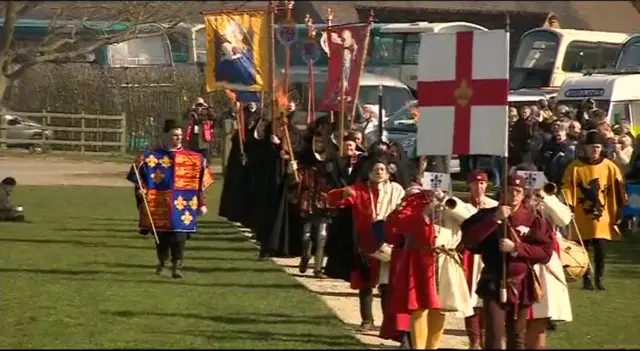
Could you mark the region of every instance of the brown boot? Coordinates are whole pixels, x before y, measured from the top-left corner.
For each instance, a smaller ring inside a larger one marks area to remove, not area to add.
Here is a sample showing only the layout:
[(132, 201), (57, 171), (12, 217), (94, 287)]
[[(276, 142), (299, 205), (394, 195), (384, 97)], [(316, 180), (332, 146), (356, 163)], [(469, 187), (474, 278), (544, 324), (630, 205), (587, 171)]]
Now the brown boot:
[(180, 279), (183, 278), (183, 275), (181, 271), (182, 265), (182, 261), (180, 260), (178, 260), (174, 262), (172, 268), (172, 278), (176, 279)]

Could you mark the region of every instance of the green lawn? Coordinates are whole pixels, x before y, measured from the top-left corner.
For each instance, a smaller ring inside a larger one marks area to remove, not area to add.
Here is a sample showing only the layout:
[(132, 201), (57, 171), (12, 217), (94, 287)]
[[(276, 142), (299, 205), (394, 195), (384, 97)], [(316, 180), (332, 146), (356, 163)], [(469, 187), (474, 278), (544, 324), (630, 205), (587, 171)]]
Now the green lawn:
[(570, 284), (571, 301), (574, 321), (566, 324), (562, 324), (558, 330), (550, 334), (549, 347), (554, 348), (579, 349), (591, 348), (636, 349), (640, 348), (640, 308), (638, 301), (640, 293), (640, 233), (635, 233), (635, 237), (627, 238), (624, 242), (610, 243), (607, 249), (605, 280), (606, 291), (587, 291), (581, 289), (581, 281)]
[[(270, 261), (256, 261), (257, 250), (228, 224), (215, 217), (216, 207), (201, 222), (200, 233), (187, 244), (185, 278), (181, 281), (154, 275), (155, 256), (153, 240), (141, 238), (135, 230), (134, 198), (131, 188), (57, 187), (23, 187), (16, 190), (14, 201), (25, 206), (29, 223), (0, 223), (0, 299), (2, 328), (0, 348), (270, 348), (324, 348), (364, 348), (330, 311), (318, 297), (309, 292)], [(214, 186), (209, 195), (212, 200), (218, 200), (219, 186)]]

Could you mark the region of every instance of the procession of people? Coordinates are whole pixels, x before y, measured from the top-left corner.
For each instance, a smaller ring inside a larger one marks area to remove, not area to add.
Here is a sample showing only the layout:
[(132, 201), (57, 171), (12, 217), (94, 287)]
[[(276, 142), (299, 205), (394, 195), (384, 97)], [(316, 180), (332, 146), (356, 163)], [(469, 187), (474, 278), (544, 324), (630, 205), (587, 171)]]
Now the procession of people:
[[(207, 91), (225, 90), (232, 108), (216, 107), (222, 117), (237, 122), (226, 161), (218, 215), (251, 231), (259, 247), (256, 258), (297, 257), (299, 273), (319, 279), (340, 279), (358, 292), (361, 332), (370, 332), (376, 323), (381, 325), (379, 337), (397, 341), (402, 349), (439, 349), (447, 318), (464, 318), (469, 349), (545, 349), (547, 331), (556, 329), (556, 322), (571, 322), (572, 314), (568, 280), (582, 278), (585, 290), (604, 290), (605, 242), (620, 239), (619, 225), (632, 226), (633, 218), (622, 218), (626, 197), (623, 178), (640, 167), (630, 146), (629, 116), (620, 119), (620, 125), (611, 126), (593, 100), (587, 99), (577, 110), (545, 100), (518, 110), (507, 105), (508, 63), (485, 56), (459, 58), (454, 52), (451, 62), (469, 60), (464, 65), (496, 74), (482, 98), (494, 98), (491, 103), (473, 100), (465, 78), (456, 74), (452, 83), (438, 74), (438, 50), (421, 50), (418, 107), (414, 117), (418, 132), (412, 149), (386, 139), (381, 118), (377, 126), (377, 140), (362, 135), (367, 131), (356, 124), (359, 79), (365, 60), (356, 64), (355, 57), (366, 57), (366, 45), (346, 46), (347, 38), (360, 37), (374, 21), (372, 13), (368, 23), (340, 27), (328, 36), (346, 40), (330, 54), (329, 83), (319, 110), (327, 114), (318, 117), (313, 102), (309, 102), (305, 118), (296, 118), (297, 103), (290, 100), (286, 66), (284, 90), (273, 80), (258, 87), (232, 75), (208, 75)], [(186, 145), (182, 146), (182, 131), (174, 121), (166, 121), (162, 144), (143, 153), (132, 166), (128, 178), (135, 184), (141, 234), (155, 236), (158, 262), (156, 273), (161, 275), (170, 257), (174, 279), (184, 278), (180, 268), (188, 261), (184, 244), (196, 230), (197, 217), (207, 212), (206, 188), (213, 182), (205, 143), (212, 141), (213, 109), (199, 98), (187, 115)], [(430, 178), (450, 168), (431, 160), (449, 161), (455, 154), (460, 160), (460, 178), (466, 181), (467, 192), (464, 197)], [(457, 33), (446, 37), (452, 44), (477, 40), (507, 49), (508, 35), (503, 31)], [(247, 18), (212, 15), (205, 21), (212, 36), (242, 25)], [(237, 84), (251, 92), (262, 91), (261, 104), (238, 97)], [(379, 292), (383, 321), (373, 320), (374, 289)], [(455, 127), (443, 125), (449, 106)], [(489, 157), (490, 169), (481, 169), (479, 160)], [(588, 252), (592, 247), (596, 261), (592, 270)], [(471, 110), (474, 103), (495, 107)], [(316, 96), (312, 83), (306, 96)], [(441, 45), (444, 39), (432, 40), (431, 46)], [(469, 122), (473, 118), (484, 121), (482, 125)], [(490, 53), (507, 56), (507, 51)]]

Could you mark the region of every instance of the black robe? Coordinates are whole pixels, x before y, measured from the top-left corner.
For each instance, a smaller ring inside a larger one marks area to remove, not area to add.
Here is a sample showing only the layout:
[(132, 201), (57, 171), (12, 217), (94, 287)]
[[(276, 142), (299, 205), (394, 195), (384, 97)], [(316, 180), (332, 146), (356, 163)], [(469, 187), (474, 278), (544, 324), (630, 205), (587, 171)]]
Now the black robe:
[[(326, 255), (328, 256), (324, 272), (326, 276), (336, 279), (340, 279), (349, 282), (351, 273), (356, 267), (360, 260), (358, 260), (359, 255), (356, 247), (354, 226), (351, 208), (338, 209), (337, 213), (333, 218), (329, 227), (327, 240), (325, 248)], [(336, 172), (335, 176), (341, 184), (341, 186), (346, 186), (354, 184), (358, 178), (357, 167), (353, 167), (350, 175), (348, 170), (351, 164), (351, 160), (346, 157), (341, 157), (333, 161)]]
[[(252, 195), (252, 199), (256, 196), (261, 198), (258, 212), (253, 212), (260, 218), (257, 233), (257, 238), (261, 247), (261, 256), (280, 257), (288, 257), (301, 256), (301, 238), (302, 224), (299, 214), (295, 209), (295, 205), (289, 201), (290, 192), (294, 181), (291, 175), (286, 172), (287, 162), (283, 161), (280, 156), (281, 144), (285, 141), (281, 140), (280, 145), (274, 145), (270, 142), (271, 134), (271, 126), (267, 126), (268, 133), (260, 142), (264, 144), (256, 151), (254, 174), (257, 183), (256, 190)], [(296, 130), (290, 128), (289, 132), (294, 150), (294, 154), (304, 146), (303, 135)]]
[[(248, 158), (251, 153), (247, 148), (251, 146), (249, 142), (245, 141), (244, 150), (244, 155), (245, 163), (243, 163), (243, 157), (240, 146), (240, 136), (237, 130), (232, 138), (232, 144), (226, 164), (226, 169), (223, 186), (220, 198), (219, 216), (233, 222), (238, 222), (247, 228), (254, 229), (255, 222), (251, 212), (247, 210), (252, 201), (251, 197), (253, 185), (253, 179), (251, 170), (248, 163)], [(254, 134), (256, 125), (253, 120), (254, 113), (245, 108), (245, 137), (255, 139)]]

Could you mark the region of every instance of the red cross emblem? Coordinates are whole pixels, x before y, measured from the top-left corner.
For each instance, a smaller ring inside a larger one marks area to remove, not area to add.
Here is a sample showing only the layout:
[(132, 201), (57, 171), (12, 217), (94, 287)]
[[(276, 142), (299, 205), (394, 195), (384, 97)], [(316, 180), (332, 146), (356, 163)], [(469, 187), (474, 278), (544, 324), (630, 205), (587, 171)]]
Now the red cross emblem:
[(474, 60), (479, 58), (473, 58), (474, 32), (456, 32), (455, 79), (450, 81), (421, 81), (417, 82), (418, 98), (418, 105), (422, 107), (435, 107), (454, 106), (455, 112), (452, 153), (458, 155), (465, 155), (470, 153), (472, 108), (476, 106), (507, 106), (509, 87), (508, 79), (473, 79), (473, 66)]

